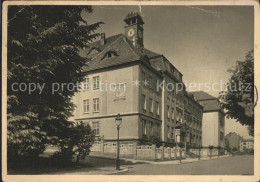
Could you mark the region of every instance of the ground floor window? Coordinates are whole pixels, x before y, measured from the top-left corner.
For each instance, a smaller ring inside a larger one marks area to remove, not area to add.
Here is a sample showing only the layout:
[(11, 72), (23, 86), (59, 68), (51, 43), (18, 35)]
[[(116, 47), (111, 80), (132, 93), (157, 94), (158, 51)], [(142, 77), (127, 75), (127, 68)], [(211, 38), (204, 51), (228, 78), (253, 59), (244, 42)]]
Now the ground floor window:
[(99, 134), (100, 130), (100, 126), (99, 122), (93, 122), (92, 125), (92, 129), (95, 135), (98, 136), (100, 133)]
[(144, 121), (143, 119), (142, 124), (143, 135), (147, 135), (147, 124), (145, 119)]

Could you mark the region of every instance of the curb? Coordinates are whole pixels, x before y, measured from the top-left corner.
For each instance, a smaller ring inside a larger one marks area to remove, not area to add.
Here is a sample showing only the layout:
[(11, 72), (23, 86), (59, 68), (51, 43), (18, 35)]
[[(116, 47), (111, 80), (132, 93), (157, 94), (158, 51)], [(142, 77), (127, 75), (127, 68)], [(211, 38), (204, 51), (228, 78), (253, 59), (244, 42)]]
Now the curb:
[[(201, 160), (184, 161), (188, 159), (184, 159), (183, 158), (182, 163), (177, 162), (176, 160), (160, 161), (155, 161), (139, 160), (135, 160), (124, 158), (119, 159), (122, 160), (129, 162), (135, 163), (142, 162), (148, 164), (166, 164), (179, 165), (188, 163), (192, 163), (204, 161), (223, 158), (229, 157), (231, 156), (227, 156), (226, 155), (218, 157), (215, 156), (210, 159), (209, 157), (203, 158), (199, 159)], [(99, 158), (108, 159), (114, 159), (116, 158), (105, 156), (89, 156), (95, 158), (95, 157)], [(120, 173), (122, 171), (116, 171), (118, 172), (114, 172), (116, 173)]]
[(218, 159), (227, 157), (229, 156), (225, 156), (221, 157), (217, 158), (219, 157), (212, 157), (212, 159), (208, 158), (202, 158), (199, 160), (194, 160), (186, 161), (184, 160), (186, 159), (182, 160), (182, 163), (172, 160), (174, 161), (167, 161), (153, 162), (149, 163), (152, 164), (159, 164), (157, 165), (162, 164), (166, 164), (175, 165), (179, 165), (189, 163), (194, 163), (204, 161)]
[(104, 175), (112, 175), (121, 173), (126, 172), (130, 171), (129, 170), (129, 168), (125, 167), (121, 167), (121, 169), (119, 171), (111, 172)]

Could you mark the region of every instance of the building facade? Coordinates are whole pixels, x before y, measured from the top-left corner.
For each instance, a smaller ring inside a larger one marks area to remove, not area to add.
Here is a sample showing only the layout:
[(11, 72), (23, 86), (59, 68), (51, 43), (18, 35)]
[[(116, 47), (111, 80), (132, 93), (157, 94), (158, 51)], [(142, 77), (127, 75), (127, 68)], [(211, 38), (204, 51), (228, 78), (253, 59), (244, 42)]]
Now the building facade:
[[(187, 93), (184, 85), (182, 81), (182, 75), (163, 55), (157, 54), (145, 48), (143, 42), (143, 35), (144, 31), (142, 18), (138, 13), (132, 12), (127, 15), (125, 19), (125, 34), (120, 34), (106, 38), (105, 34), (101, 34), (101, 39), (90, 44), (88, 48), (83, 49), (79, 54), (87, 60), (87, 66), (81, 69), (85, 76), (85, 81), (81, 84), (83, 88), (74, 95), (73, 100), (76, 106), (72, 120), (81, 121), (90, 124), (97, 138), (103, 139), (107, 142), (111, 142), (116, 145), (115, 141), (117, 137), (115, 118), (119, 112), (123, 120), (120, 129), (120, 142), (128, 144), (144, 142), (157, 138), (165, 143), (182, 142), (188, 142), (196, 145), (200, 145), (202, 140), (202, 106), (194, 100), (193, 96)], [(184, 89), (177, 92), (175, 85), (177, 84)]]
[(203, 108), (199, 103), (195, 101), (194, 97), (191, 93), (187, 93), (185, 94), (184, 103), (184, 121), (187, 122), (187, 126), (186, 141), (191, 147), (194, 146), (202, 146), (202, 122), (203, 112)]
[(200, 103), (203, 107), (202, 131), (202, 145), (203, 147), (207, 147), (211, 145), (215, 147), (219, 146), (223, 148), (225, 147), (225, 138), (224, 140), (225, 132), (225, 118), (224, 113), (222, 109), (220, 109), (218, 99), (212, 96), (205, 92), (201, 91), (196, 91), (198, 92), (192, 92), (196, 101)]
[(241, 152), (247, 152), (253, 149), (254, 149), (254, 140), (252, 139), (244, 139), (240, 141), (240, 148), (239, 148)]

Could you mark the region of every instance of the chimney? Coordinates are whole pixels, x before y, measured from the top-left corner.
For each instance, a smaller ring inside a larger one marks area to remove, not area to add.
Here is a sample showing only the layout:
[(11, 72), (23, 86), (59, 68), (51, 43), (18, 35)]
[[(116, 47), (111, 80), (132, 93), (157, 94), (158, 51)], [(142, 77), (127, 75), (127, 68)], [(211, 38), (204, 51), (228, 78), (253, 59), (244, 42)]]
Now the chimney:
[(105, 33), (101, 33), (101, 35), (100, 44), (103, 45), (105, 44)]

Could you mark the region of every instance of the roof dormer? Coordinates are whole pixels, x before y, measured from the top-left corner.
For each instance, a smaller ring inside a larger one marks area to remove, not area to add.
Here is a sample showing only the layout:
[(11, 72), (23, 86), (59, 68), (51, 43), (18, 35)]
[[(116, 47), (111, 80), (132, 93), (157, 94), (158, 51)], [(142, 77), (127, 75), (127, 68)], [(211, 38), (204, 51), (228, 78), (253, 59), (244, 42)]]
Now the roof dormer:
[(117, 51), (113, 50), (109, 50), (111, 51), (106, 52), (102, 59), (102, 60), (105, 59), (116, 57), (118, 56), (118, 55)]

